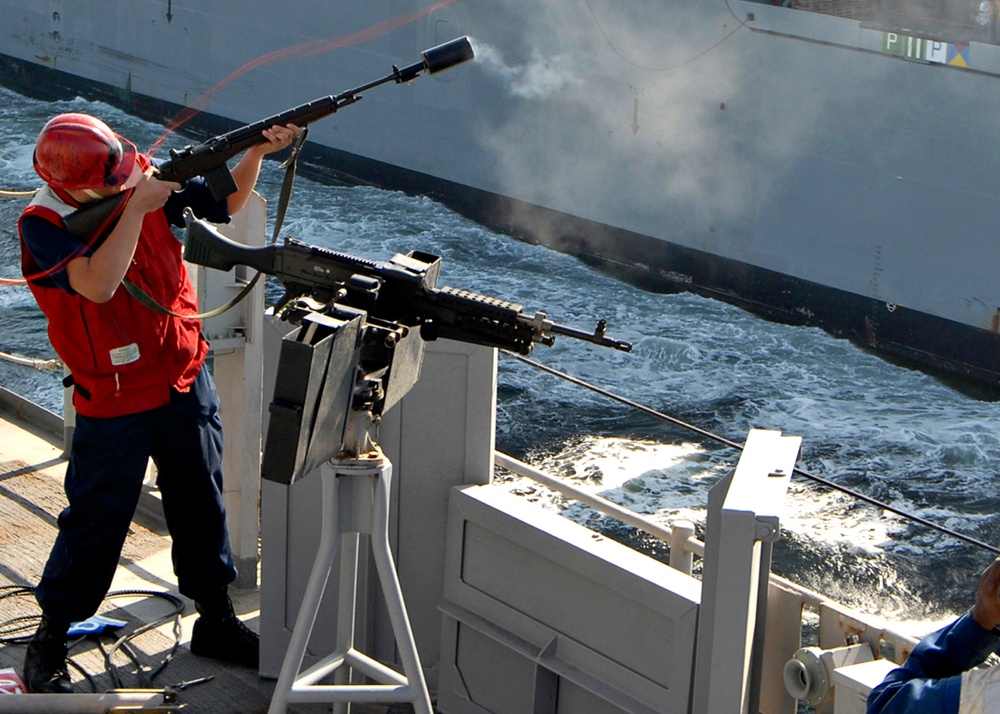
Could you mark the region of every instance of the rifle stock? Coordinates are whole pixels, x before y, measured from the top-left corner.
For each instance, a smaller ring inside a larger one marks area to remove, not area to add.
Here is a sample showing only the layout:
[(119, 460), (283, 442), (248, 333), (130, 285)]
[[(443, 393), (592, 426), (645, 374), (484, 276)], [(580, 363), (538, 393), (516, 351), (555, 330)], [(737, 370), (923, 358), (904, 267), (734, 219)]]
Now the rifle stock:
[[(252, 146), (267, 141), (262, 132), (272, 126), (292, 124), (302, 127), (335, 113), (340, 109), (361, 100), (363, 92), (388, 82), (403, 83), (413, 80), (425, 71), (433, 75), (474, 58), (474, 51), (468, 37), (460, 37), (422, 52), (421, 61), (400, 69), (394, 66), (392, 73), (376, 80), (335, 95), (324, 96), (209, 139), (200, 144), (170, 151), (170, 158), (157, 167), (158, 179), (182, 183), (197, 176), (204, 176), (215, 199), (221, 201), (237, 189), (226, 162)], [(126, 196), (122, 193), (99, 202), (88, 204), (63, 219), (66, 230), (84, 241), (104, 227)]]
[(296, 298), (310, 297), (322, 303), (334, 302), (364, 311), (373, 319), (419, 329), (424, 340), (446, 338), (529, 354), (535, 343), (552, 345), (557, 334), (628, 352), (632, 344), (606, 336), (603, 319), (592, 333), (551, 322), (544, 312), (526, 313), (521, 305), (469, 291), (448, 287), (436, 287), (441, 262), (440, 257), (417, 251), (395, 256), (389, 261), (373, 261), (291, 240), (280, 246), (248, 247), (225, 238), (210, 224), (197, 218), (188, 210), (185, 215), (187, 227), (184, 251), (185, 261), (221, 270), (229, 270), (238, 265), (248, 266), (278, 279), (286, 289), (279, 308)]

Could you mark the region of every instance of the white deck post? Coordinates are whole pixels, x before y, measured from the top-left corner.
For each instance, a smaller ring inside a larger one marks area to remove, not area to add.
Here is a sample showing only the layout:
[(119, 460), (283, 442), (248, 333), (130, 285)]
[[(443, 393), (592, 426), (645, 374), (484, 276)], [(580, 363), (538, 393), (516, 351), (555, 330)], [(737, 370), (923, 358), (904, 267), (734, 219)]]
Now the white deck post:
[[(220, 411), (224, 426), (224, 500), (227, 511), (234, 557), (239, 573), (235, 587), (248, 588), (257, 586), (261, 441), (262, 435), (263, 323), (264, 279), (260, 279), (250, 294), (236, 306), (220, 315), (204, 321), (203, 332), (211, 344), (213, 371), (221, 402)], [(199, 298), (199, 310), (203, 312), (219, 307), (237, 295), (253, 275), (253, 271), (240, 265), (227, 273), (189, 265)], [(219, 226), (220, 232), (232, 239), (250, 246), (265, 245), (266, 217), (266, 201), (255, 193), (242, 211), (234, 216), (230, 224)]]
[(800, 447), (801, 438), (784, 436), (775, 431), (751, 430), (735, 471), (713, 486), (709, 496), (701, 609), (698, 628), (692, 712), (698, 714), (724, 712), (757, 714), (757, 705), (760, 695), (760, 671), (772, 543), (777, 539), (785, 495)]

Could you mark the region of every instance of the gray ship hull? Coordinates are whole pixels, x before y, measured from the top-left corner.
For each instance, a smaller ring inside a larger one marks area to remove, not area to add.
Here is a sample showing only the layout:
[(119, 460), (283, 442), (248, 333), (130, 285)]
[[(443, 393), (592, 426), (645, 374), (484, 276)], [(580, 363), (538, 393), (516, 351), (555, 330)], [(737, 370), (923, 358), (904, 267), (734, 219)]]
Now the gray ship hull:
[[(160, 121), (188, 104), (203, 109), (191, 125), (210, 133), (369, 81), (392, 66), (412, 64), (423, 49), (467, 33), (477, 48), (477, 62), (403, 87), (373, 90), (361, 104), (311, 127), (311, 167), (339, 177), (430, 195), (490, 226), (574, 255), (650, 290), (687, 290), (719, 298), (777, 320), (816, 326), (918, 365), (944, 370), (995, 388), (1000, 384), (1000, 291), (994, 234), (1000, 222), (1000, 159), (990, 118), (1000, 116), (1000, 47), (990, 42), (989, 27), (959, 15), (935, 21), (896, 16), (887, 1), (849, 8), (845, 17), (735, 0), (646, 0), (622, 6), (607, 0), (554, 3), (460, 0), (430, 8), (407, 2), (301, 2), (278, 16), (260, 2), (214, 2), (209, 11), (189, 2), (51, 2), (0, 0), (0, 46), (6, 83), (35, 91), (73, 88)], [(272, 56), (198, 100), (240, 67), (270, 52)]]

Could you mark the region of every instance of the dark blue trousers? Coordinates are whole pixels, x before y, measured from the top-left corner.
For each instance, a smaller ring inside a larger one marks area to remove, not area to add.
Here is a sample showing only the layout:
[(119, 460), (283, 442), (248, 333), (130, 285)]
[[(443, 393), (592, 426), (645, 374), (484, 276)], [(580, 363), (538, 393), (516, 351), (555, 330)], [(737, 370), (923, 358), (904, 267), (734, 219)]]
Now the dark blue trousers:
[(222, 427), (218, 412), (219, 401), (215, 383), (205, 367), (188, 393), (172, 392), (170, 404), (147, 412), (112, 418), (77, 417), (65, 483), (69, 505), (58, 517), (59, 532), (35, 595), (44, 613), (54, 620), (69, 622), (86, 619), (96, 612), (110, 587), (139, 497), (149, 456), (154, 460), (166, 523), (173, 541), (172, 558), (180, 593), (197, 601), (216, 597), (236, 576), (222, 495)]

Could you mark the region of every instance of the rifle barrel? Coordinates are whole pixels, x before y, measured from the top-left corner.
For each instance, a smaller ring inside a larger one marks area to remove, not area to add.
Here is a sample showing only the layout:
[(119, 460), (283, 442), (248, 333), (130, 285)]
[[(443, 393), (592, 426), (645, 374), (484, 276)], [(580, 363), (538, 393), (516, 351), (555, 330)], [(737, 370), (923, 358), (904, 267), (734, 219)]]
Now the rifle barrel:
[[(475, 58), (469, 37), (461, 37), (423, 51), (422, 60), (401, 70), (394, 66), (392, 74), (336, 95), (328, 95), (212, 138), (200, 144), (171, 152), (171, 158), (158, 167), (160, 176), (164, 180), (181, 182), (225, 166), (226, 161), (250, 147), (265, 141), (261, 131), (275, 125), (294, 124), (304, 126), (337, 112), (341, 108), (360, 101), (362, 92), (389, 82), (404, 83), (416, 78), (424, 69), (431, 75)], [(86, 206), (65, 217), (63, 222), (67, 231), (81, 239), (87, 240), (97, 231), (104, 228), (125, 196), (117, 195)], [(215, 195), (217, 187), (209, 181)]]

